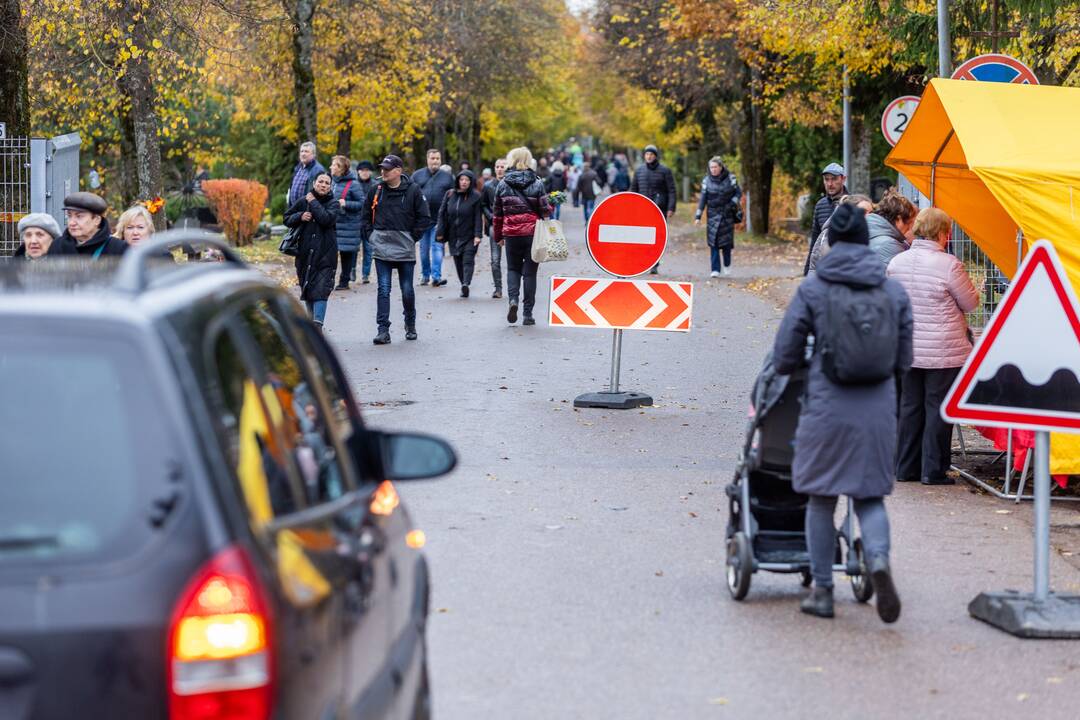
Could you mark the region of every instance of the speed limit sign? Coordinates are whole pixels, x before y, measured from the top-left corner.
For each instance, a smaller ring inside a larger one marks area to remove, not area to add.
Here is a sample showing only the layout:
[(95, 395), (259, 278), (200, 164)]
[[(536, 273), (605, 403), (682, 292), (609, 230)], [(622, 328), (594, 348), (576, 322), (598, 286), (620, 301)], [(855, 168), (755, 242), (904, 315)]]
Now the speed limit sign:
[(895, 146), (906, 129), (920, 102), (920, 97), (908, 95), (897, 98), (888, 104), (882, 116), (881, 127), (884, 137), (890, 145)]

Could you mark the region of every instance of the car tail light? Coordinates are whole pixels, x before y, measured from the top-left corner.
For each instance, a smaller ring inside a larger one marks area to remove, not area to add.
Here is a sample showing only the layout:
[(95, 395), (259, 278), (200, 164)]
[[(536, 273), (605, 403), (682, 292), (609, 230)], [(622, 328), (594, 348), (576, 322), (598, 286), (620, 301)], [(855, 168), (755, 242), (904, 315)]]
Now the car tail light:
[(173, 610), (167, 646), (170, 717), (174, 720), (265, 720), (271, 713), (273, 687), (272, 626), (269, 607), (251, 561), (242, 549), (234, 546), (219, 552), (200, 569), (188, 584)]

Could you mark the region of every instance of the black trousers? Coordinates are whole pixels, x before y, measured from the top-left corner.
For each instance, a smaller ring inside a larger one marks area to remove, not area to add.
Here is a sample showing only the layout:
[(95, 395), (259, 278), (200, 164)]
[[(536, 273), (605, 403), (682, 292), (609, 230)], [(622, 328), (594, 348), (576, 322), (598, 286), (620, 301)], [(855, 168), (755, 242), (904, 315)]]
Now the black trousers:
[(347, 285), (350, 281), (351, 277), (354, 272), (357, 259), (357, 252), (353, 251), (339, 251), (341, 272), (340, 274), (339, 285)]
[(461, 254), (452, 255), (459, 280), (463, 286), (467, 286), (471, 284), (475, 267), (475, 259), (478, 247), (471, 240)]
[(943, 420), (940, 415), (940, 406), (961, 368), (933, 369), (913, 368), (903, 376), (899, 420), (899, 437), (896, 475), (898, 479), (907, 480), (925, 479), (942, 480), (951, 465), (952, 424)]
[(524, 317), (531, 317), (533, 313), (537, 283), (538, 264), (531, 259), (532, 236), (525, 237), (505, 237), (505, 244), (507, 268), (507, 291), (510, 304), (518, 304), (521, 286), (524, 285), (524, 297), (520, 299)]

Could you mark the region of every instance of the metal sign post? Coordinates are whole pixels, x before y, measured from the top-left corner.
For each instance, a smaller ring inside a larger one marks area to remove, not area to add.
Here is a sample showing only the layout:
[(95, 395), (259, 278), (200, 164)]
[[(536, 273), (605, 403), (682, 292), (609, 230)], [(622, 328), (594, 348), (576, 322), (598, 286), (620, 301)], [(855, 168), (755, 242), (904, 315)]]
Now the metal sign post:
[(1080, 410), (1071, 401), (1080, 380), (1080, 306), (1052, 243), (1041, 239), (1033, 245), (942, 404), (940, 413), (945, 421), (1034, 430), (1034, 593), (1012, 591), (980, 593), (969, 605), (969, 614), (1016, 636), (1028, 638), (1080, 638), (1080, 597), (1050, 592), (1050, 431), (1080, 432)]

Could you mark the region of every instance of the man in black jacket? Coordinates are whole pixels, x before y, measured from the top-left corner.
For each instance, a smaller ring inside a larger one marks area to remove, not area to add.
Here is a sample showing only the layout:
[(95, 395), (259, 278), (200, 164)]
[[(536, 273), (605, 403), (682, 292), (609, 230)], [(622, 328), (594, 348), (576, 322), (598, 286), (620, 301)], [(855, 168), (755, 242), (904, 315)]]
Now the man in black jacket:
[(389, 313), (393, 271), (397, 269), (402, 295), (407, 340), (417, 340), (415, 297), (413, 282), (416, 259), (415, 245), (432, 225), (427, 203), (419, 187), (403, 174), (402, 158), (389, 154), (379, 165), (383, 180), (367, 195), (362, 212), (362, 229), (368, 234), (376, 267), (378, 285), (377, 304), (377, 335), (372, 342), (378, 346), (391, 343)]
[(482, 191), (483, 203), (483, 212), (485, 220), (486, 233), (489, 238), (492, 276), (495, 290), (491, 296), (496, 299), (502, 298), (502, 248), (493, 238), (493, 217), (495, 202), (496, 190), (506, 173), (507, 162), (505, 158), (499, 158), (494, 165), (494, 177), (485, 181)]
[(128, 245), (121, 239), (111, 236), (109, 224), (105, 217), (108, 203), (102, 198), (90, 192), (77, 192), (65, 197), (63, 209), (66, 217), (66, 230), (51, 246), (48, 252), (48, 256), (71, 255), (87, 256), (95, 260), (102, 256), (121, 256), (127, 249)]
[(834, 162), (827, 165), (822, 171), (822, 175), (825, 193), (817, 202), (814, 208), (812, 225), (808, 241), (809, 248), (804, 268), (804, 276), (809, 273), (810, 260), (815, 245), (823, 230), (826, 223), (842, 197), (848, 193), (845, 183), (846, 179), (845, 169), (839, 164)]
[[(669, 218), (674, 214), (677, 201), (673, 174), (668, 167), (660, 163), (660, 154), (658, 148), (654, 145), (649, 145), (644, 148), (644, 163), (637, 168), (631, 183), (630, 191), (644, 195), (654, 202), (661, 211)], [(658, 274), (659, 262), (651, 270), (651, 274)]]
[[(454, 178), (450, 173), (441, 169), (442, 155), (438, 149), (428, 149), (426, 157), (427, 166), (415, 172), (410, 181), (418, 186), (427, 201), (430, 218), (436, 218), (446, 193), (454, 187)], [(420, 246), (421, 258), (421, 285), (427, 285), (430, 280), (433, 287), (445, 285), (447, 281), (441, 276), (444, 247), (435, 240), (435, 230), (433, 225), (422, 237)]]

